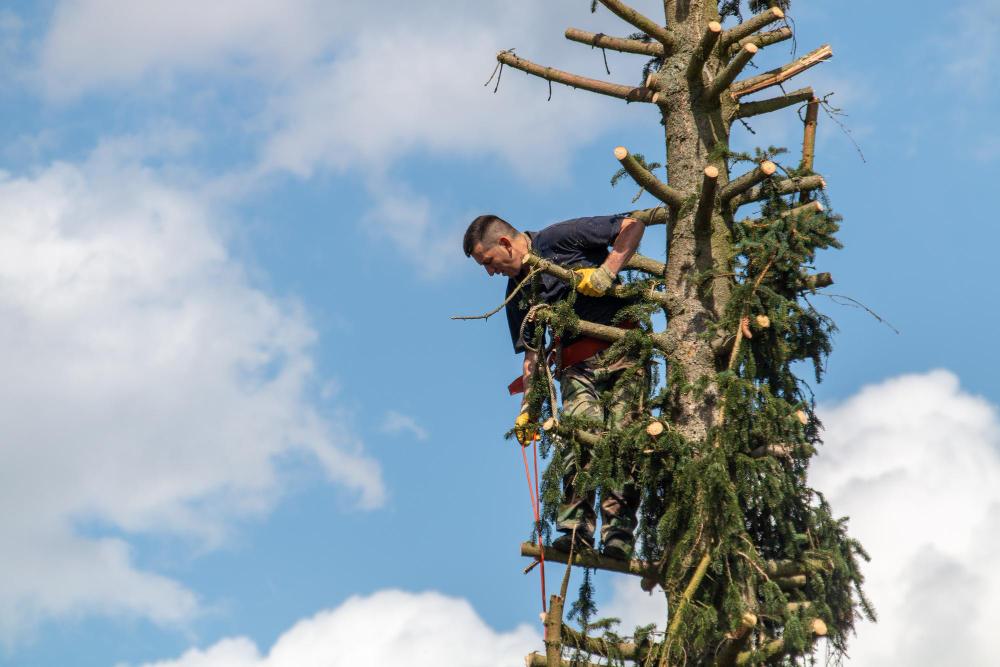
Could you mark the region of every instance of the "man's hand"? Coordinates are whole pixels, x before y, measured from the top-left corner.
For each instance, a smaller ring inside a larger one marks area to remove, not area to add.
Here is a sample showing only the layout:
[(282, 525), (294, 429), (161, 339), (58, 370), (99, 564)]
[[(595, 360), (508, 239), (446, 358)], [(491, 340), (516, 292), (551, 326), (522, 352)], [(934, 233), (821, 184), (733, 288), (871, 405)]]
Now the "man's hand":
[(610, 272), (604, 265), (596, 268), (584, 268), (573, 270), (578, 278), (576, 288), (578, 292), (587, 296), (596, 297), (604, 296), (614, 283), (615, 275)]
[(532, 420), (527, 410), (523, 410), (517, 417), (514, 428), (516, 438), (522, 446), (529, 446), (533, 440), (537, 438), (538, 427), (534, 420)]

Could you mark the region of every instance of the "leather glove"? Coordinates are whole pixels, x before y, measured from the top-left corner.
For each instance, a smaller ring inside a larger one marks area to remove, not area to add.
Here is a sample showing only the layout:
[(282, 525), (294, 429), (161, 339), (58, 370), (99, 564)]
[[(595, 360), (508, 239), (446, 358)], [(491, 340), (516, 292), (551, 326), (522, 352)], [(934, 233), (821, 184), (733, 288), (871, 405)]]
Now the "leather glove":
[(583, 268), (574, 270), (578, 277), (578, 281), (576, 287), (577, 291), (587, 296), (596, 297), (604, 296), (614, 283), (615, 277), (609, 270), (603, 266), (595, 268)]
[(514, 429), (516, 438), (522, 446), (529, 446), (533, 440), (537, 438), (537, 432), (538, 428), (526, 410), (520, 413), (515, 421)]

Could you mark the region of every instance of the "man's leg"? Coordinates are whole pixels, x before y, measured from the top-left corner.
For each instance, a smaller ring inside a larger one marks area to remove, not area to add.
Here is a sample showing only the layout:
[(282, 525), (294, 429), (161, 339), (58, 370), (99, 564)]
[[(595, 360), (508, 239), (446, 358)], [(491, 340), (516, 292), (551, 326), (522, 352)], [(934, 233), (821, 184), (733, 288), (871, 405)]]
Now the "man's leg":
[[(566, 536), (555, 542), (564, 542), (567, 547), (569, 543), (569, 536), (575, 528), (578, 539), (592, 545), (596, 524), (595, 504), (595, 492), (581, 493), (576, 492), (576, 478), (588, 465), (590, 456), (585, 446), (580, 449), (578, 456), (571, 443), (565, 443), (559, 454), (562, 458), (564, 470), (563, 483), (563, 501), (559, 509), (556, 528)], [(592, 370), (585, 362), (563, 370), (560, 379), (563, 415), (604, 421)]]

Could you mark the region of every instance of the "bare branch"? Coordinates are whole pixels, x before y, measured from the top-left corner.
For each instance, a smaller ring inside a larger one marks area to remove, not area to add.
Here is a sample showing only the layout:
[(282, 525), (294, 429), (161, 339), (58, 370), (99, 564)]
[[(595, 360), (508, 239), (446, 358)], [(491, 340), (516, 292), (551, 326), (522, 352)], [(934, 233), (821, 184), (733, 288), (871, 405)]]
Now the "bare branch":
[[(655, 563), (635, 560), (625, 561), (606, 557), (591, 549), (584, 549), (572, 556), (572, 565), (644, 577), (653, 577), (658, 583), (661, 578)], [(546, 562), (567, 563), (569, 559), (569, 554), (549, 548), (544, 548), (544, 555)], [(536, 543), (524, 542), (519, 549), (522, 556), (538, 559), (542, 552)]]
[[(535, 652), (525, 658), (526, 667), (551, 667), (547, 657)], [(601, 667), (591, 662), (581, 662), (577, 660), (569, 661), (560, 659), (557, 663), (558, 667)]]
[(719, 196), (724, 205), (738, 195), (740, 195), (759, 183), (772, 176), (777, 171), (777, 166), (769, 160), (765, 160), (758, 165), (755, 169), (742, 175), (726, 184), (720, 191)]
[(760, 33), (746, 37), (738, 42), (729, 46), (728, 56), (732, 57), (747, 43), (752, 43), (761, 48), (790, 39), (793, 35), (792, 30), (786, 26), (776, 30)]
[(737, 82), (730, 90), (734, 100), (771, 86), (777, 85), (821, 62), (833, 56), (832, 49), (829, 45), (824, 45), (792, 62), (754, 77)]
[(749, 36), (773, 22), (784, 18), (784, 12), (780, 9), (775, 7), (752, 17), (740, 24), (725, 32), (721, 38), (721, 44), (723, 49), (727, 48), (731, 45)]
[(705, 91), (702, 99), (718, 103), (718, 98), (732, 83), (758, 51), (758, 46), (749, 43), (744, 45), (736, 57), (721, 70)]
[[(819, 200), (814, 200), (804, 204), (781, 212), (779, 216), (783, 218), (808, 213), (819, 213), (825, 210), (823, 205)], [(772, 224), (767, 221), (756, 219), (748, 219), (740, 220), (740, 224), (752, 227), (763, 227)]]
[[(802, 159), (800, 168), (811, 172), (814, 164), (816, 132), (818, 121), (818, 113), (820, 102), (818, 99), (812, 98), (808, 105), (804, 125), (804, 133), (802, 153)], [(803, 197), (807, 196), (803, 193)]]
[(655, 225), (666, 224), (669, 220), (670, 215), (667, 207), (663, 206), (660, 206), (648, 209), (635, 210), (628, 213), (628, 216), (636, 219), (643, 223), (646, 227)]
[[(774, 185), (778, 195), (784, 195), (806, 191), (825, 188), (825, 181), (819, 174), (803, 177), (779, 181)], [(762, 187), (758, 186), (735, 198), (729, 203), (735, 208), (750, 203), (766, 199), (768, 195)]]
[(663, 45), (658, 42), (644, 42), (640, 40), (608, 36), (602, 33), (594, 33), (574, 28), (568, 28), (565, 32), (565, 37), (569, 40), (589, 45), (593, 47), (609, 49), (621, 52), (657, 57), (663, 57), (665, 53)]
[(717, 43), (722, 33), (722, 27), (720, 23), (716, 21), (710, 21), (706, 27), (705, 32), (692, 54), (686, 70), (686, 76), (689, 81), (696, 82), (700, 82), (703, 67), (711, 52)]
[(519, 57), (508, 51), (503, 51), (497, 54), (497, 61), (543, 79), (605, 95), (631, 101), (652, 102), (653, 92), (648, 89), (606, 82), (577, 75), (553, 68), (543, 66)]
[(622, 660), (641, 661), (648, 653), (648, 646), (644, 645), (637, 646), (634, 642), (611, 643), (603, 639), (587, 636), (565, 625), (562, 630), (565, 646), (577, 648), (594, 655)]
[(704, 168), (703, 182), (698, 206), (695, 214), (694, 227), (696, 230), (707, 229), (710, 223), (715, 199), (717, 181), (719, 174), (719, 169), (711, 165)]
[(668, 185), (663, 183), (644, 167), (623, 147), (618, 146), (614, 151), (615, 156), (629, 175), (633, 178), (637, 184), (673, 208), (679, 209), (683, 203), (683, 197), (681, 193)]
[(636, 253), (625, 263), (625, 268), (629, 269), (642, 271), (661, 278), (665, 272), (665, 264), (654, 259)]
[(735, 117), (740, 118), (746, 118), (775, 111), (811, 100), (815, 96), (812, 87), (806, 87), (781, 96), (762, 100), (742, 103), (738, 105)]
[(615, 14), (662, 44), (668, 53), (673, 49), (675, 41), (669, 30), (619, 0), (599, 0), (602, 4)]

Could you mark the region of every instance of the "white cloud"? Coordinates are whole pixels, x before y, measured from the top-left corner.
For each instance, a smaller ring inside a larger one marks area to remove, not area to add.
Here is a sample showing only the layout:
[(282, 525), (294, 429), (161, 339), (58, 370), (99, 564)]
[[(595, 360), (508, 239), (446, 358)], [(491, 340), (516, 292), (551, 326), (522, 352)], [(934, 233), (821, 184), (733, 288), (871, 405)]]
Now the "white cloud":
[(423, 441), (429, 437), (427, 430), (418, 424), (414, 418), (395, 411), (388, 411), (385, 416), (381, 428), (384, 433), (395, 434), (408, 433), (418, 440)]
[[(878, 624), (863, 623), (851, 643), (848, 664), (858, 667), (903, 664), (918, 667), (952, 664), (987, 667), (996, 663), (992, 638), (1000, 621), (1000, 422), (995, 406), (962, 390), (956, 377), (945, 370), (904, 376), (867, 387), (840, 405), (821, 406), (820, 415), (825, 425), (825, 444), (811, 467), (811, 484), (824, 493), (838, 515), (850, 516), (849, 533), (860, 540), (873, 558), (864, 568), (867, 591), (880, 615)], [(609, 601), (600, 612), (623, 617), (625, 629), (655, 621), (662, 629), (664, 607), (662, 595), (646, 596), (634, 580), (615, 580)]]
[[(308, 454), (363, 508), (379, 506), (384, 494), (379, 468), (350, 433), (322, 416), (307, 393), (314, 378), (311, 351), (315, 336), (299, 309), (253, 288), (224, 245), (213, 206), (195, 196), (171, 187), (137, 164), (116, 162), (121, 153), (110, 143), (85, 165), (56, 164), (29, 178), (0, 178), (0, 338), (0, 373), (5, 379), (0, 388), (0, 530), (5, 546), (0, 552), (0, 641), (14, 642), (42, 618), (83, 613), (142, 615), (158, 622), (182, 622), (199, 608), (195, 595), (180, 584), (134, 564), (128, 540), (135, 533), (182, 536), (210, 545), (225, 537), (230, 518), (266, 512), (281, 491), (278, 458), (296, 450)], [(137, 148), (126, 142), (117, 148), (132, 153)]]
[(225, 639), (204, 650), (192, 649), (176, 660), (148, 663), (143, 667), (353, 667), (362, 664), (384, 667), (437, 667), (442, 664), (457, 667), (506, 667), (522, 663), (525, 655), (542, 647), (541, 637), (533, 628), (523, 625), (509, 632), (498, 632), (486, 625), (467, 601), (429, 592), (416, 594), (388, 589), (366, 597), (352, 597), (335, 610), (321, 612), (296, 624), (278, 639), (267, 655), (262, 655), (253, 643), (245, 638)]

